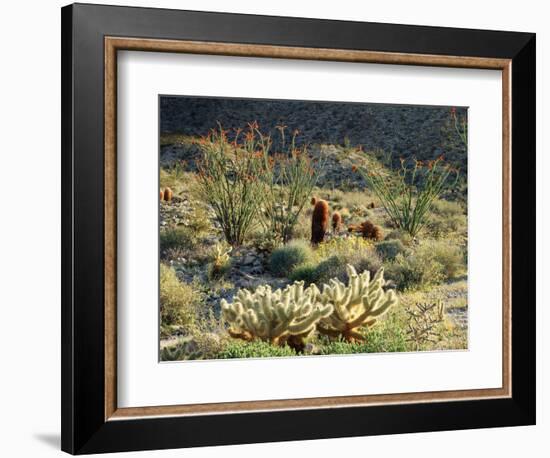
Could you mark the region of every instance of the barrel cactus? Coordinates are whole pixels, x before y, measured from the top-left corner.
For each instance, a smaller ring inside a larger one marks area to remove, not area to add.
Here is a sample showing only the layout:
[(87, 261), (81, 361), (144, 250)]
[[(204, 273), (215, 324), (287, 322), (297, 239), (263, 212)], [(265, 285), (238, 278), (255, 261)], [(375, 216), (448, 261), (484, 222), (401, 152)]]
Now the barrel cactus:
[(314, 245), (316, 245), (323, 242), (328, 226), (329, 218), (329, 208), (328, 203), (324, 200), (320, 199), (315, 201), (315, 204), (312, 216), (311, 243)]

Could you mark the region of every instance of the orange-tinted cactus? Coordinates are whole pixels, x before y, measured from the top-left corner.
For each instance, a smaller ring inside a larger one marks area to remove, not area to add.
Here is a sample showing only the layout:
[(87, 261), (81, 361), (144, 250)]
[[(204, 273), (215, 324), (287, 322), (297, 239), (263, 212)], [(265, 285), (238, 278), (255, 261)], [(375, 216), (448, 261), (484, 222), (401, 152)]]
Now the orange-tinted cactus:
[(311, 205), (315, 206), (317, 202), (317, 201), (316, 197), (312, 197), (311, 200)]
[(160, 201), (162, 201), (164, 197), (164, 192), (161, 188), (160, 193)]
[(349, 232), (356, 232), (362, 234), (363, 238), (370, 239), (377, 241), (382, 240), (383, 236), (382, 230), (379, 226), (375, 225), (367, 220), (362, 223), (358, 225), (351, 225), (347, 228)]
[(332, 216), (332, 226), (333, 232), (338, 232), (340, 229), (342, 222), (342, 218), (339, 212), (334, 212)]
[(173, 196), (173, 191), (170, 189), (172, 188), (167, 187), (164, 191), (164, 200), (168, 202), (172, 200)]
[(320, 200), (322, 199), (316, 201), (312, 216), (312, 228), (311, 243), (315, 245), (319, 244), (323, 241), (328, 227), (329, 215), (329, 208), (328, 203), (324, 200)]

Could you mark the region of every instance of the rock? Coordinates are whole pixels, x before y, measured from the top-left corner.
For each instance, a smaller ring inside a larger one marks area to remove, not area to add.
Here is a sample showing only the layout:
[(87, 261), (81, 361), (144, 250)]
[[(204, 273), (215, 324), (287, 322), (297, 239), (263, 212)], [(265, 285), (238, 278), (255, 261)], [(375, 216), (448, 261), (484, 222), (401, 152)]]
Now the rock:
[(243, 266), (244, 265), (248, 265), (253, 264), (255, 263), (257, 259), (256, 256), (255, 256), (251, 254), (247, 254), (242, 261)]

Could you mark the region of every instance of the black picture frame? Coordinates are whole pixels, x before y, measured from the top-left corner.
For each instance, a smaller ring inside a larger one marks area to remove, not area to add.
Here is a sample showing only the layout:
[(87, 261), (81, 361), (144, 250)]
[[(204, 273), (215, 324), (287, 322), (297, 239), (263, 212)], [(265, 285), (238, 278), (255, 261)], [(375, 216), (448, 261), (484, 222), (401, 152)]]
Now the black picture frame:
[[(535, 425), (535, 252), (535, 34), (524, 33), (279, 17), (79, 4), (62, 7), (62, 412), (62, 450), (77, 454), (326, 438), (524, 425)], [(512, 153), (512, 225), (522, 229), (512, 232), (512, 394), (511, 398), (246, 413), (105, 420), (104, 227), (104, 36), (129, 37), (374, 51), (385, 52), (511, 59)]]

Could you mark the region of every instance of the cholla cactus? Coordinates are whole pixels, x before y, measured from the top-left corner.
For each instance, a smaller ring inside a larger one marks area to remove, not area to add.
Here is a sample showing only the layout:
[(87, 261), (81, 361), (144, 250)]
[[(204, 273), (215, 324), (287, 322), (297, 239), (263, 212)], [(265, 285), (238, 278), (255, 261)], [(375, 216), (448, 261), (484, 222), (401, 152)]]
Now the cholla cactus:
[(230, 253), (232, 252), (232, 247), (227, 245), (223, 243), (217, 243), (214, 247), (212, 258), (213, 259), (209, 267), (209, 273), (211, 277), (217, 277), (224, 274), (230, 267), (231, 263)]
[(391, 307), (397, 303), (398, 299), (393, 291), (383, 291), (384, 282), (382, 267), (371, 280), (368, 269), (359, 275), (352, 265), (347, 265), (347, 271), (349, 279), (347, 286), (337, 279), (331, 279), (329, 285), (325, 284), (321, 293), (317, 288), (317, 300), (325, 305), (329, 304), (333, 305), (333, 313), (319, 322), (318, 329), (321, 333), (334, 337), (342, 336), (346, 341), (364, 340), (364, 336), (356, 330), (362, 326), (372, 326), (378, 317), (382, 315)]
[(259, 286), (253, 293), (247, 290), (239, 290), (231, 304), (222, 299), (221, 304), (222, 312), (230, 327), (228, 331), (231, 336), (249, 341), (259, 339), (277, 345), (289, 344), (290, 346), (301, 348), (304, 344), (303, 339), (310, 335), (320, 320), (329, 316), (333, 312), (332, 304), (321, 304), (315, 300), (318, 290), (314, 287), (304, 288), (304, 282), (297, 282), (282, 289), (272, 290), (269, 285)]

